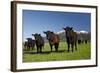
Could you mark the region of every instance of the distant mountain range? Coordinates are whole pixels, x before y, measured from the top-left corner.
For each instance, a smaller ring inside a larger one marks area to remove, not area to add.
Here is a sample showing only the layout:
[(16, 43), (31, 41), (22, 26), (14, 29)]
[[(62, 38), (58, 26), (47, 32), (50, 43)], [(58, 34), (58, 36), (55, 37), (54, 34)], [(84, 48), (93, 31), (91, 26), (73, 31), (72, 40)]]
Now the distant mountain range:
[[(78, 37), (78, 41), (79, 39), (82, 40), (90, 40), (91, 38), (91, 33), (83, 30), (81, 31), (79, 31), (73, 30), (77, 33)], [(66, 35), (64, 30), (62, 30), (56, 33), (57, 34), (58, 34), (60, 38), (60, 41), (66, 41), (66, 36), (65, 38)], [(44, 37), (44, 41), (47, 42), (49, 41), (45, 38), (47, 37)]]
[[(88, 34), (89, 32), (83, 30), (79, 31), (74, 30), (74, 32), (76, 32), (78, 34), (83, 33), (84, 34)], [(65, 34), (65, 31), (63, 30), (60, 31), (56, 33), (59, 34), (64, 32)]]

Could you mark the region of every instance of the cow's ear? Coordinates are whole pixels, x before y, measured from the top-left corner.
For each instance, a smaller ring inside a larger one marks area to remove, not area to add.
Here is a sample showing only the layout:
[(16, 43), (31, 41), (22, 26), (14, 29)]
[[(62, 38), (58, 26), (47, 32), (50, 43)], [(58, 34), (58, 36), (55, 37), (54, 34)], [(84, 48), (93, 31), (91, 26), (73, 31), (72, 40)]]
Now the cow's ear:
[(45, 33), (47, 32), (43, 31), (44, 34), (47, 34)]
[(41, 34), (37, 34), (40, 36), (41, 36)]
[(72, 30), (74, 28), (72, 27), (69, 29)]
[(25, 38), (28, 40), (29, 40), (29, 38)]
[(34, 36), (34, 34), (31, 35)]
[(53, 31), (50, 32), (53, 33)]
[(62, 28), (65, 30), (66, 30), (66, 28)]

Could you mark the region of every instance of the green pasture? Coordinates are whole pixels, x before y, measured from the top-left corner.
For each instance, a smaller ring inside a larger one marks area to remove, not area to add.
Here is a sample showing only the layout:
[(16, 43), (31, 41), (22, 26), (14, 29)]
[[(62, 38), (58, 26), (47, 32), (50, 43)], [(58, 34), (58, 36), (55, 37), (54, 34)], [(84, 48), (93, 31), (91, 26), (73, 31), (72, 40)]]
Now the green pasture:
[(66, 42), (60, 42), (58, 50), (60, 51), (56, 52), (55, 53), (55, 48), (53, 48), (53, 52), (49, 52), (51, 51), (50, 47), (48, 43), (45, 43), (45, 45), (42, 51), (44, 52), (42, 53), (37, 53), (36, 47), (35, 46), (34, 50), (30, 51), (27, 51), (23, 50), (23, 62), (37, 62), (52, 61), (56, 61), (71, 60), (81, 60), (90, 59), (91, 57), (91, 49), (89, 41), (87, 44), (83, 43), (84, 44), (78, 44), (77, 47), (77, 51), (72, 52), (70, 48), (70, 52), (67, 52), (67, 46)]

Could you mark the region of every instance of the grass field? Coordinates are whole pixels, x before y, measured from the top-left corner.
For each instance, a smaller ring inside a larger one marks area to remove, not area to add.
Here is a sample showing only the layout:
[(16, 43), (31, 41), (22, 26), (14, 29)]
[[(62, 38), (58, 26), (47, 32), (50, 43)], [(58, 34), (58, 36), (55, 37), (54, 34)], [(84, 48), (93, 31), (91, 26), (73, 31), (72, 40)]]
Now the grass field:
[(50, 47), (48, 43), (45, 43), (45, 45), (42, 51), (44, 52), (42, 53), (37, 53), (39, 54), (36, 53), (37, 51), (35, 47), (34, 50), (30, 51), (23, 51), (23, 62), (37, 62), (52, 61), (56, 61), (71, 60), (79, 60), (90, 59), (91, 57), (91, 50), (90, 43), (85, 44), (85, 43), (77, 45), (77, 51), (71, 52), (73, 51), (67, 52), (67, 46), (66, 42), (60, 42), (58, 50), (60, 51), (56, 52), (55, 53), (55, 48), (53, 48), (53, 52), (49, 52), (51, 51)]

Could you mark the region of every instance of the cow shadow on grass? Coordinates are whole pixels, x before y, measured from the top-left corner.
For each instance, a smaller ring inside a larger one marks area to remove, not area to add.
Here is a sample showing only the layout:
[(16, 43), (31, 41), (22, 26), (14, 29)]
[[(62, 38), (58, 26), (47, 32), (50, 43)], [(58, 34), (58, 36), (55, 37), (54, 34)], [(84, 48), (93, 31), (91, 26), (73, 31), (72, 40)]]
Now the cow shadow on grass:
[(54, 52), (52, 53), (62, 53), (66, 51), (64, 50), (61, 50), (57, 51), (53, 51), (50, 53)]
[(24, 52), (24, 54), (49, 54), (51, 52), (47, 51), (39, 53), (35, 52), (31, 51), (33, 52), (30, 51), (26, 51), (28, 52)]
[(66, 51), (67, 50), (60, 50), (58, 51), (51, 51), (53, 52), (49, 51), (43, 51), (40, 53), (35, 52), (31, 51), (24, 51), (23, 54), (44, 54), (57, 53), (62, 53)]

